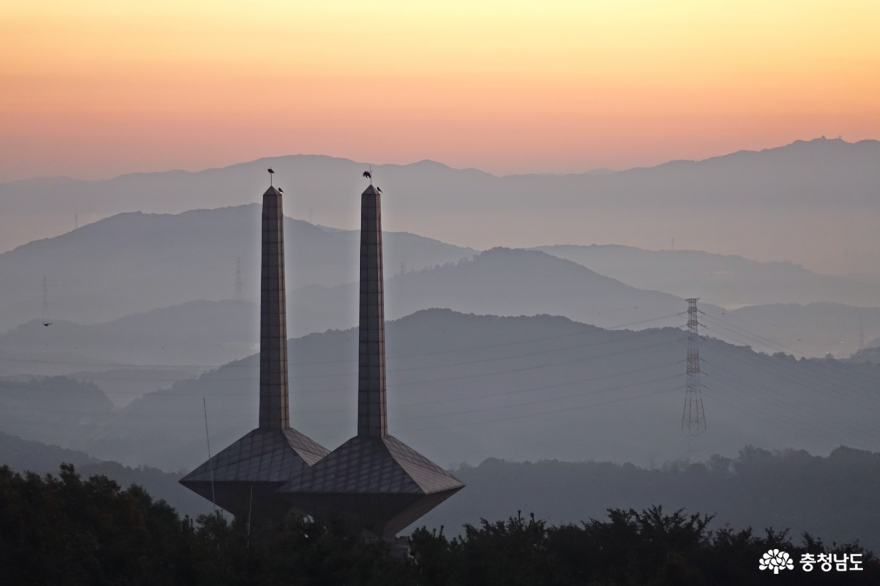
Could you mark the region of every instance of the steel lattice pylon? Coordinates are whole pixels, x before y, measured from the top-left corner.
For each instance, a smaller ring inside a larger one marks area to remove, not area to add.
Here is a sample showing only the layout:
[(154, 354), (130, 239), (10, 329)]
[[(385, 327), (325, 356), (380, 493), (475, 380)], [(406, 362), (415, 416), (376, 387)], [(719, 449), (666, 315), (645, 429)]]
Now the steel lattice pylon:
[(706, 422), (701, 392), (699, 344), (699, 328), (697, 304), (698, 298), (687, 299), (688, 303), (688, 335), (686, 380), (686, 393), (681, 426), (689, 438), (699, 436), (706, 428)]

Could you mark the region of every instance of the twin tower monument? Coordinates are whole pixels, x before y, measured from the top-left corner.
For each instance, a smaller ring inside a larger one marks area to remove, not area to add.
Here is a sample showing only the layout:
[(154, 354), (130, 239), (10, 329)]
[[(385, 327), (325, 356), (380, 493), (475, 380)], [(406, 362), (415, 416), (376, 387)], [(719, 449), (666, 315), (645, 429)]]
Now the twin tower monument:
[(181, 484), (234, 515), (265, 522), (280, 522), (290, 513), (322, 519), (340, 517), (367, 539), (389, 539), (465, 486), (462, 482), (388, 433), (387, 423), (382, 243), (380, 191), (371, 184), (361, 195), (361, 213), (357, 435), (331, 452), (289, 425), (289, 404), (284, 247), (282, 194), (272, 186), (263, 194), (260, 329), (259, 426), (181, 479)]

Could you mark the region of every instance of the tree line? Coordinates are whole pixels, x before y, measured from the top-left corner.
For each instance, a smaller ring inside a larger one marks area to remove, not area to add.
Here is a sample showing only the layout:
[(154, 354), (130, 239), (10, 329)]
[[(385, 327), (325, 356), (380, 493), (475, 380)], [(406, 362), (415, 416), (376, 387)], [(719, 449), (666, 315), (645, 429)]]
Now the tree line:
[[(461, 535), (450, 538), (441, 530), (416, 529), (409, 538), (409, 556), (396, 556), (385, 542), (365, 543), (339, 519), (322, 523), (309, 519), (292, 518), (280, 525), (253, 530), (244, 519), (228, 520), (221, 515), (181, 516), (170, 506), (134, 484), (125, 489), (102, 475), (82, 479), (73, 466), (64, 464), (58, 475), (17, 474), (5, 466), (0, 469), (0, 584), (107, 585), (388, 585), (436, 586), (471, 585), (617, 585), (860, 584), (878, 583), (880, 560), (857, 544), (829, 545), (805, 533), (797, 543), (785, 531), (720, 528), (710, 529), (711, 516), (650, 507), (642, 511), (610, 509), (606, 519), (552, 526), (534, 516), (518, 514), (505, 520), (466, 525)], [(817, 566), (806, 573), (797, 561), (804, 555), (859, 556), (861, 571), (826, 571)], [(759, 568), (759, 561), (770, 549), (786, 551), (795, 565), (776, 574)]]

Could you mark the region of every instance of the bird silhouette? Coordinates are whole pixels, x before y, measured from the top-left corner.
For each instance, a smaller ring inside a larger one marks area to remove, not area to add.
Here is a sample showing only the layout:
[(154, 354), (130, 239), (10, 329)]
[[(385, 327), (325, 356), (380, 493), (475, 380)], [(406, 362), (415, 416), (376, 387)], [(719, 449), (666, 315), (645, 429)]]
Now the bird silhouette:
[(270, 174), (274, 174), (274, 170), (271, 168), (269, 168), (268, 171)]
[(273, 173), (274, 175), (274, 170), (271, 168), (269, 168), (268, 171), (270, 175), (270, 188), (273, 184), (272, 181)]
[(47, 327), (53, 324), (51, 323), (53, 322), (49, 322), (47, 323), (43, 323), (43, 325)]
[(283, 193), (283, 189), (282, 188), (278, 188), (278, 191), (281, 193)]
[(372, 177), (372, 176), (370, 171), (364, 171), (363, 173), (363, 177), (371, 179)]
[(381, 194), (382, 192), (381, 187), (380, 189), (377, 185), (376, 187), (376, 191)]

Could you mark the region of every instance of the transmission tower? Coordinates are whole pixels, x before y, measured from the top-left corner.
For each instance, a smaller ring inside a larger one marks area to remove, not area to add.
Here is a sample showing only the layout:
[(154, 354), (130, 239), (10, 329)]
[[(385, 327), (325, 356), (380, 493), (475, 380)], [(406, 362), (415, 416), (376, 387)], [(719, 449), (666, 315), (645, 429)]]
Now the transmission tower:
[(697, 302), (698, 298), (687, 299), (688, 303), (688, 337), (687, 341), (686, 394), (681, 426), (688, 438), (689, 451), (695, 451), (695, 438), (701, 434), (706, 428), (706, 422), (701, 393), (699, 342), (699, 328)]
[(47, 278), (44, 274), (43, 281), (42, 290), (43, 294), (42, 309), (42, 315), (44, 318), (48, 317), (48, 291)]
[(236, 259), (236, 266), (235, 289), (235, 294), (234, 299), (239, 301), (243, 299), (243, 288), (241, 266), (241, 259), (240, 257)]

